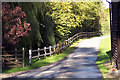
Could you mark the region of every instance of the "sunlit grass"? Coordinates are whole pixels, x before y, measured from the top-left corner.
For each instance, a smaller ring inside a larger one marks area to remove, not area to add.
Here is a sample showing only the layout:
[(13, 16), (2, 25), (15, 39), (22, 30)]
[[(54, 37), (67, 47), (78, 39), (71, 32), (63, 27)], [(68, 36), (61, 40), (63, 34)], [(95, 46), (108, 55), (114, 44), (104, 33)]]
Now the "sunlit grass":
[(102, 36), (106, 36), (110, 35), (110, 31), (108, 32), (103, 34)]
[(27, 65), (23, 68), (21, 67), (17, 68), (7, 69), (3, 70), (3, 73), (9, 73), (21, 71), (27, 71), (25, 70), (35, 69), (40, 67), (45, 66), (58, 61), (66, 57), (74, 48), (75, 46), (76, 48), (76, 46), (79, 42), (83, 40), (84, 39), (80, 39), (76, 41), (69, 47), (64, 51), (58, 55), (57, 54), (44, 58), (43, 58), (36, 62), (32, 64), (32, 66)]
[(102, 64), (104, 63), (109, 60), (110, 60), (110, 58), (109, 54), (106, 53), (109, 52), (111, 50), (111, 46), (110, 41), (111, 43), (110, 38), (111, 37), (107, 38), (106, 38), (102, 40), (100, 45), (99, 50), (100, 50), (97, 56), (98, 56), (97, 61), (98, 62), (96, 62), (104, 78), (105, 78), (104, 74), (107, 73), (108, 73), (108, 69)]

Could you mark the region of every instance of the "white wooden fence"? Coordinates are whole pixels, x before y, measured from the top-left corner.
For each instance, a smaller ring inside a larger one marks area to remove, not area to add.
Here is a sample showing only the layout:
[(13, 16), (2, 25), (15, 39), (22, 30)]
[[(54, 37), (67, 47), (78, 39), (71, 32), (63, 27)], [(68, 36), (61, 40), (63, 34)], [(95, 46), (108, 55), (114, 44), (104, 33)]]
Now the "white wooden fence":
[[(78, 33), (64, 41), (65, 42), (59, 43), (53, 46), (45, 47), (42, 49), (38, 48), (37, 50), (33, 50), (29, 49), (29, 64), (32, 65), (32, 59), (34, 58), (38, 58), (39, 61), (41, 57), (51, 56), (52, 55), (57, 53), (58, 54), (71, 45), (72, 43), (73, 42), (78, 39), (81, 38), (93, 37), (94, 36), (100, 35), (103, 33), (99, 32), (81, 32), (79, 33)], [(34, 56), (33, 55), (34, 51), (36, 53), (38, 54)], [(45, 52), (41, 54), (41, 51)]]

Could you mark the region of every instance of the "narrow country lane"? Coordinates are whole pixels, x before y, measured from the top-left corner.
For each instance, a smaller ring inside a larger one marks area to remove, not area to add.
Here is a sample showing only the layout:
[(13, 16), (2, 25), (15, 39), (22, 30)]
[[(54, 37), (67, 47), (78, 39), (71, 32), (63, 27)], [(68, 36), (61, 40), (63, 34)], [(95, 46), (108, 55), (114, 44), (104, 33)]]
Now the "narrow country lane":
[(42, 67), (37, 69), (31, 70), (29, 71), (13, 77), (16, 78), (102, 78), (102, 75), (99, 70), (96, 64), (97, 54), (100, 43), (100, 42), (103, 38), (110, 37), (108, 36), (104, 36), (100, 37), (97, 37), (89, 39), (84, 40), (77, 45), (75, 50), (70, 54), (68, 55), (67, 59), (57, 62), (48, 66)]

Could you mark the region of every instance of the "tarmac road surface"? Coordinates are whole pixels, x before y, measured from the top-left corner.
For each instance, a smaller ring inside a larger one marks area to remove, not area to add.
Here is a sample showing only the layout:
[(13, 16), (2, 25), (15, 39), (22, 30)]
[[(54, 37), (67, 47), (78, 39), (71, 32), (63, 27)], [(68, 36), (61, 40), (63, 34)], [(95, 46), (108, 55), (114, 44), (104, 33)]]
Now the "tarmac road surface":
[(103, 36), (101, 37), (97, 37), (84, 40), (77, 45), (75, 50), (67, 56), (67, 59), (57, 62), (48, 66), (43, 67), (28, 71), (23, 73), (13, 77), (16, 78), (102, 78), (102, 75), (98, 68), (96, 64), (97, 54), (101, 40), (104, 38), (110, 37), (108, 36)]

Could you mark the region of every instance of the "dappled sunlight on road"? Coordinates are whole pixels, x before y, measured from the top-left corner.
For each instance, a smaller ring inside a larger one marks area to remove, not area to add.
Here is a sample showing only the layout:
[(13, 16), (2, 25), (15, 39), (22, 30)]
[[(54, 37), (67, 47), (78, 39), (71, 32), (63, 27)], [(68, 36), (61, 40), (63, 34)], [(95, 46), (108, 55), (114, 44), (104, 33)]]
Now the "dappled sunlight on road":
[(110, 36), (105, 36), (107, 37), (98, 37), (84, 40), (78, 44), (75, 48), (75, 50), (70, 53), (65, 60), (60, 61), (50, 65), (43, 67), (23, 73), (17, 76), (13, 76), (15, 77), (22, 78), (102, 78), (102, 75), (99, 70), (96, 64), (98, 48), (99, 48), (100, 41), (104, 38), (109, 37)]

